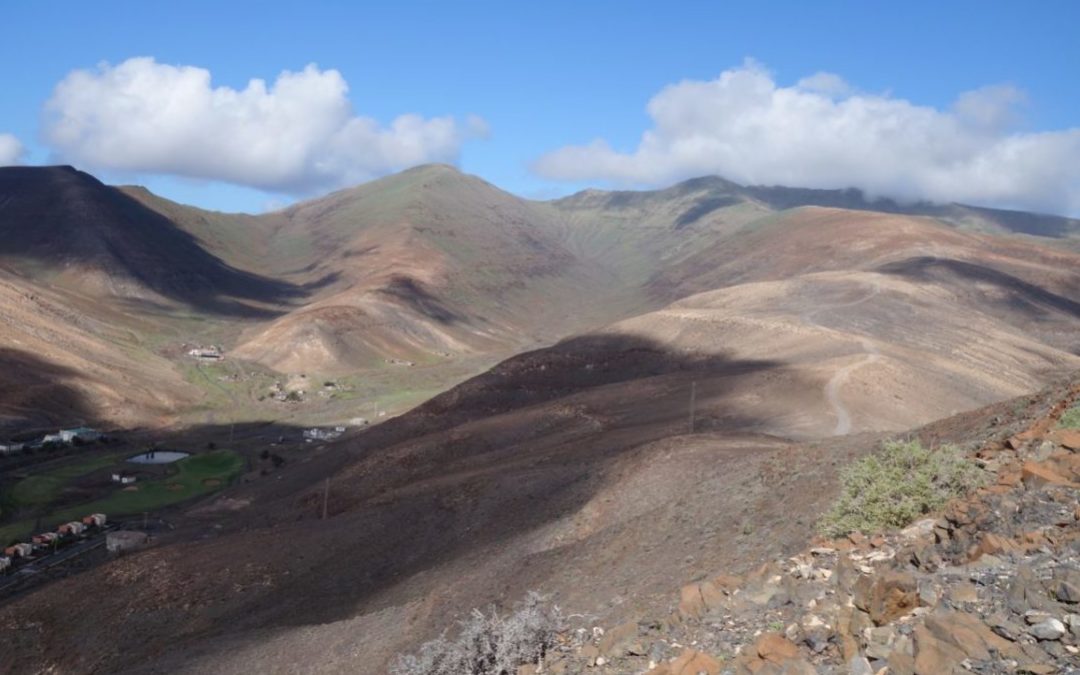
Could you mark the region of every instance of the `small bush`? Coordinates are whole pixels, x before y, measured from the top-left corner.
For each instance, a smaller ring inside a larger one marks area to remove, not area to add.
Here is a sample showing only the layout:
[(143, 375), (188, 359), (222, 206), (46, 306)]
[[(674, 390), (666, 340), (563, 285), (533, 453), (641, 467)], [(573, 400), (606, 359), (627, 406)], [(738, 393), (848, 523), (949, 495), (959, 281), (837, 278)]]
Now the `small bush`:
[(1059, 420), (1059, 426), (1063, 428), (1072, 429), (1080, 429), (1080, 404), (1076, 404), (1063, 413)]
[(841, 472), (841, 495), (820, 522), (820, 531), (829, 536), (841, 536), (857, 530), (866, 533), (905, 526), (920, 517), (943, 506), (951, 498), (966, 494), (984, 482), (985, 474), (965, 457), (959, 448), (949, 445), (934, 450), (925, 448), (917, 441), (901, 442), (886, 442), (878, 453), (860, 459)]
[(509, 616), (503, 618), (492, 608), (489, 615), (474, 609), (470, 617), (459, 624), (460, 630), (457, 639), (449, 640), (445, 635), (423, 644), (415, 654), (399, 656), (390, 667), (390, 675), (515, 675), (519, 665), (539, 662), (552, 645), (555, 635), (565, 627), (559, 607), (548, 604), (543, 596), (531, 591)]

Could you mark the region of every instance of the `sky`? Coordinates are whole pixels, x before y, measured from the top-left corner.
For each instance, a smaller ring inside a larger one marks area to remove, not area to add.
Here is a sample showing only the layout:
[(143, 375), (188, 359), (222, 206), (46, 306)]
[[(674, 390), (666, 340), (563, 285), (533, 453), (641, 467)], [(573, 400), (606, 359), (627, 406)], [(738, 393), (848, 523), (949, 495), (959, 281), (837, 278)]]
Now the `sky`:
[(1074, 215), (1080, 212), (1080, 2), (665, 2), (421, 3), (289, 2), (7, 2), (0, 12), (0, 164), (72, 164), (112, 183), (140, 183), (171, 199), (217, 210), (261, 212), (423, 163), (448, 162), (521, 196), (550, 199), (587, 187), (647, 189), (710, 173), (743, 183), (828, 188), (859, 187), (873, 194), (908, 200), (952, 201)]

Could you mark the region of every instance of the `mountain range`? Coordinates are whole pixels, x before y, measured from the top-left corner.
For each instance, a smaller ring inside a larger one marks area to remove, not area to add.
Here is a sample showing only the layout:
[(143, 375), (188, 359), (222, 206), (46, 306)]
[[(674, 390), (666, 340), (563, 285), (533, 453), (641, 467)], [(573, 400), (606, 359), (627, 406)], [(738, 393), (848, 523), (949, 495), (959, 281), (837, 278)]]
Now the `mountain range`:
[[(655, 607), (679, 583), (724, 564), (741, 567), (806, 544), (810, 523), (836, 489), (836, 466), (887, 436), (932, 424), (930, 434), (962, 442), (991, 417), (986, 408), (1042, 388), (1080, 366), (1080, 220), (959, 205), (903, 204), (854, 192), (742, 186), (711, 176), (649, 193), (589, 190), (554, 201), (528, 201), (445, 165), (428, 165), (259, 216), (216, 213), (176, 204), (137, 187), (111, 187), (70, 167), (0, 168), (0, 339), (4, 343), (0, 413), (8, 430), (80, 422), (118, 429), (149, 425), (179, 435), (198, 424), (202, 434), (226, 421), (294, 426), (389, 412), (389, 419), (298, 457), (271, 479), (252, 478), (182, 512), (183, 536), (0, 607), (11, 650), (32, 667), (107, 672), (301, 672), (385, 672), (386, 659), (437, 633), (468, 608), (542, 588), (573, 610), (619, 615)], [(192, 344), (222, 345), (226, 360), (211, 367), (193, 362), (184, 349)], [(272, 383), (304, 389), (309, 397), (293, 406), (265, 395)], [(91, 648), (56, 656), (74, 635), (93, 636)], [(92, 598), (72, 600), (75, 583), (95, 588)]]

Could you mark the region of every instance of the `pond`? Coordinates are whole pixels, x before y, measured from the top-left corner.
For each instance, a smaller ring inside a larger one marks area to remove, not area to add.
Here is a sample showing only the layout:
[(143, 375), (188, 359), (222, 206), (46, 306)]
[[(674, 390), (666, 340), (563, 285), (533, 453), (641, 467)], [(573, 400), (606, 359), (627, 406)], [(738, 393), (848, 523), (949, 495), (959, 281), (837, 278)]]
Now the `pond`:
[(165, 464), (174, 462), (189, 456), (190, 453), (176, 451), (159, 450), (155, 451), (151, 451), (129, 458), (127, 461), (140, 464)]

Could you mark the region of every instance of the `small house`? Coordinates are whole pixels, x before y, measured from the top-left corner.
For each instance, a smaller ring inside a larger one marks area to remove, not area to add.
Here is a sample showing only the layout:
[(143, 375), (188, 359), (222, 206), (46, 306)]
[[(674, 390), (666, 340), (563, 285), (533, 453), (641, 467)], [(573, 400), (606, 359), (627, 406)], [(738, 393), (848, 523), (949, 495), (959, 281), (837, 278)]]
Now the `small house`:
[(40, 442), (42, 445), (51, 444), (59, 444), (64, 442), (60, 433), (54, 434), (48, 434), (43, 437)]
[(101, 513), (95, 513), (84, 517), (82, 521), (84, 525), (96, 527), (103, 527), (106, 523), (106, 515)]
[(12, 563), (12, 559), (7, 556), (0, 556), (0, 573), (11, 567)]
[(77, 440), (83, 442), (93, 442), (99, 440), (103, 434), (93, 429), (85, 427), (78, 427), (72, 429), (62, 430), (58, 433), (61, 442), (68, 443), (72, 443)]
[(33, 546), (29, 543), (17, 543), (4, 549), (4, 555), (11, 558), (28, 557), (33, 554)]
[(131, 474), (122, 472), (112, 473), (112, 481), (125, 485), (133, 484), (137, 481), (137, 477)]
[(57, 531), (62, 534), (79, 535), (85, 531), (86, 527), (82, 522), (77, 521), (73, 521), (64, 524), (59, 527)]
[(59, 539), (59, 535), (54, 532), (45, 532), (32, 536), (32, 543), (35, 544), (45, 546), (52, 545), (55, 541)]
[(222, 350), (216, 346), (211, 346), (209, 347), (199, 347), (193, 348), (188, 351), (188, 355), (194, 358), (202, 360), (219, 360), (223, 358)]

